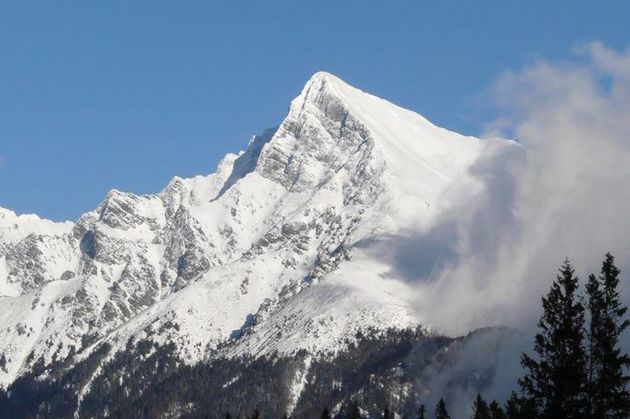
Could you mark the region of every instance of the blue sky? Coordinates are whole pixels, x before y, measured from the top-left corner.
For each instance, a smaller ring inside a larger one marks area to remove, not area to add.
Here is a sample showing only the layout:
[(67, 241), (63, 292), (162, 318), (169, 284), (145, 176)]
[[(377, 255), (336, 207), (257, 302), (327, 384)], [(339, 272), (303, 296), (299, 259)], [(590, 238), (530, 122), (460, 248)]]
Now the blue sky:
[(495, 117), (484, 92), (506, 70), (519, 68), (538, 57), (559, 61), (571, 56), (574, 45), (599, 39), (612, 48), (623, 49), (630, 43), (630, 2), (618, 1), (582, 2), (568, 1), (389, 1), (275, 1), (221, 2), (199, 1), (122, 1), (92, 2), (0, 0), (0, 205), (22, 213), (36, 213), (55, 220), (76, 219), (80, 213), (94, 208), (111, 188), (143, 193), (158, 192), (173, 175), (188, 176), (211, 173), (224, 153), (244, 148), (250, 136), (280, 122), (290, 102), (311, 74), (319, 70), (330, 71), (354, 85), (419, 112), (439, 125), (468, 134), (480, 134), (485, 123)]

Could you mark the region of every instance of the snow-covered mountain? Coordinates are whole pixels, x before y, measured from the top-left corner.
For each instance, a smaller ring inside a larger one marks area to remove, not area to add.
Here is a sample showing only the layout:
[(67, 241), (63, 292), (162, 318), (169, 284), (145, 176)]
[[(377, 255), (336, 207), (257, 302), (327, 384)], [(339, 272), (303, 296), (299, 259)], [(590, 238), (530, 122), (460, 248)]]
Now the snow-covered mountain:
[(0, 209), (0, 386), (7, 386), (36, 363), (43, 366), (73, 356), (78, 360), (87, 357), (100, 343), (109, 342), (116, 353), (131, 341), (149, 340), (161, 344), (174, 343), (180, 358), (190, 364), (220, 354), (230, 356), (242, 354), (294, 353), (303, 348), (313, 355), (341, 350), (358, 331), (432, 327), (416, 316), (410, 285), (391, 274), (391, 266), (374, 251), (374, 243), (410, 229), (428, 229), (442, 213), (463, 198), (450, 192), (456, 187), (473, 191), (479, 187), (467, 170), (487, 150), (483, 141), (438, 128), (421, 116), (359, 90), (322, 71), (310, 79), (279, 126), (251, 139), (246, 151), (225, 156), (214, 174), (187, 179), (175, 178), (158, 194), (140, 196), (113, 190), (95, 210), (83, 215), (76, 223), (57, 223)]

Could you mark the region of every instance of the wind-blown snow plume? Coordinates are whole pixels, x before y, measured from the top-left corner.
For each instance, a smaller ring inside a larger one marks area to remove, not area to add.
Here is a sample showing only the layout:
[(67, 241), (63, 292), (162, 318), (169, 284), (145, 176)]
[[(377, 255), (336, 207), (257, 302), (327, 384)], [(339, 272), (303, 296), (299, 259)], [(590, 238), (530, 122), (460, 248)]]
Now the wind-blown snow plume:
[[(627, 217), (630, 200), (630, 51), (621, 54), (596, 42), (576, 48), (576, 59), (569, 63), (536, 62), (520, 71), (505, 73), (491, 89), (502, 116), (488, 126), (488, 138), (499, 136), (516, 138), (521, 146), (515, 147), (504, 141), (485, 140), (485, 149), (470, 169), (474, 181), (454, 185), (448, 194), (459, 197), (456, 206), (443, 213), (429, 229), (418, 229), (401, 237), (392, 237), (373, 254), (385, 259), (391, 268), (389, 276), (404, 279), (415, 286), (418, 317), (437, 330), (455, 336), (480, 327), (507, 325), (521, 330), (507, 338), (500, 334), (499, 349), (492, 349), (492, 341), (486, 333), (468, 343), (463, 351), (454, 352), (456, 360), (434, 377), (422, 401), (431, 404), (441, 397), (447, 397), (450, 410), (458, 417), (468, 415), (477, 389), (451, 377), (476, 377), (487, 364), (494, 372), (483, 392), (485, 398), (505, 401), (521, 373), (519, 353), (529, 350), (540, 307), (540, 296), (547, 291), (563, 259), (570, 256), (583, 278), (587, 272), (598, 272), (605, 252), (612, 251), (625, 274), (621, 288), (630, 302), (630, 224)], [(626, 339), (623, 347), (630, 347), (630, 339)]]
[[(498, 80), (492, 91), (504, 116), (491, 126), (490, 134), (507, 134), (516, 138), (523, 147), (505, 147), (504, 143), (487, 142), (493, 152), (483, 153), (471, 171), (483, 183), (483, 192), (472, 196), (460, 206), (445, 214), (432, 230), (410, 235), (388, 255), (394, 259), (395, 274), (417, 281), (419, 311), (429, 324), (449, 333), (462, 333), (475, 327), (503, 324), (519, 326), (534, 325), (538, 314), (540, 295), (547, 290), (559, 265), (566, 256), (574, 260), (579, 273), (599, 270), (599, 264), (606, 250), (614, 253), (623, 271), (630, 274), (630, 223), (627, 218), (630, 198), (630, 51), (619, 53), (596, 42), (577, 48), (575, 62), (559, 64), (539, 61), (521, 71), (507, 73)], [(435, 256), (430, 263), (406, 256), (410, 248), (415, 253), (425, 248), (427, 243)], [(622, 287), (630, 291), (626, 282)]]

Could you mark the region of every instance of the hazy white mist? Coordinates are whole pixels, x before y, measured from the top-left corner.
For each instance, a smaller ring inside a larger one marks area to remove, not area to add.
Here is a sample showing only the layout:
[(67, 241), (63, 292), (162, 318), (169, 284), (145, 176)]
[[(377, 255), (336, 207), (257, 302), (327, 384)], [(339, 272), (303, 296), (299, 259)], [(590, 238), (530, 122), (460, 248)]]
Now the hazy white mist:
[[(503, 400), (516, 385), (516, 379), (520, 374), (519, 357), (521, 350), (531, 350), (535, 325), (540, 313), (540, 298), (548, 289), (561, 263), (567, 256), (574, 263), (578, 275), (584, 279), (589, 272), (598, 272), (605, 253), (611, 250), (623, 272), (622, 288), (626, 301), (630, 300), (630, 206), (630, 51), (618, 52), (597, 42), (577, 47), (572, 62), (537, 61), (520, 70), (504, 73), (491, 88), (491, 96), (502, 116), (488, 125), (487, 137), (513, 138), (520, 144), (510, 148), (488, 139), (486, 145), (490, 150), (472, 169), (483, 193), (471, 193), (463, 205), (445, 214), (434, 229), (409, 234), (399, 240), (392, 240), (385, 254), (394, 270), (391, 275), (405, 278), (416, 285), (418, 315), (440, 331), (452, 335), (459, 335), (480, 327), (506, 325), (519, 330), (498, 352), (472, 343), (467, 354), (462, 352), (461, 360), (439, 374), (445, 384), (433, 383), (435, 394), (427, 395), (427, 402), (432, 403), (444, 392), (449, 393), (455, 417), (467, 413), (473, 396), (464, 389), (447, 388), (448, 377), (469, 371), (472, 366), (497, 365), (496, 376), (484, 396)], [(471, 185), (464, 185), (451, 193), (467, 194)]]

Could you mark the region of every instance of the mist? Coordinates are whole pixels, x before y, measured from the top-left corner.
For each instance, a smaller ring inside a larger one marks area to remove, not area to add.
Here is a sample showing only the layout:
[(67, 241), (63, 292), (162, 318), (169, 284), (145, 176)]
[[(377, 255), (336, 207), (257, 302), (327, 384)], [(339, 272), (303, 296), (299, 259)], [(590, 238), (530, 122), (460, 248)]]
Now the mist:
[[(613, 252), (623, 272), (630, 272), (630, 77), (630, 51), (618, 52), (596, 42), (576, 48), (574, 61), (555, 63), (539, 60), (521, 70), (504, 73), (491, 88), (491, 96), (501, 116), (488, 124), (485, 143), (487, 151), (470, 169), (481, 193), (467, 194), (462, 205), (448, 211), (432, 230), (409, 233), (387, 254), (392, 260), (392, 275), (403, 277), (415, 285), (419, 318), (446, 334), (459, 335), (476, 328), (499, 325), (523, 327), (534, 324), (539, 314), (540, 296), (547, 291), (560, 265), (566, 257), (573, 261), (578, 275), (583, 277), (589, 272), (598, 272), (605, 252)], [(448, 193), (465, 194), (470, 185), (461, 185)], [(626, 275), (621, 286), (626, 298), (630, 293)], [(497, 141), (492, 137), (513, 138), (517, 141), (510, 144)]]
[[(590, 272), (598, 273), (605, 253), (611, 251), (622, 271), (621, 292), (627, 304), (630, 299), (630, 50), (620, 52), (596, 42), (576, 47), (572, 60), (564, 62), (535, 61), (522, 69), (504, 73), (490, 89), (490, 97), (500, 116), (486, 125), (485, 142), (486, 151), (471, 169), (475, 185), (458, 185), (448, 192), (464, 198), (463, 203), (447, 212), (431, 230), (410, 232), (397, 240), (388, 240), (387, 250), (382, 252), (392, 267), (391, 275), (414, 285), (418, 318), (439, 332), (452, 336), (464, 335), (472, 330), (492, 326), (505, 326), (518, 332), (499, 345), (493, 340), (486, 349), (477, 342), (462, 352), (461, 360), (440, 373), (438, 380), (447, 380), (450, 375), (495, 365), (494, 377), (485, 388), (485, 397), (502, 401), (517, 387), (516, 380), (521, 373), (519, 359), (521, 351), (531, 351), (536, 324), (541, 312), (540, 297), (547, 292), (564, 258), (569, 258), (583, 281)], [(459, 415), (469, 411), (476, 388), (448, 389), (438, 381), (425, 399), (431, 404), (440, 397), (447, 397)], [(497, 137), (516, 139), (511, 143), (492, 139)], [(622, 346), (630, 350), (630, 339), (626, 336)]]

